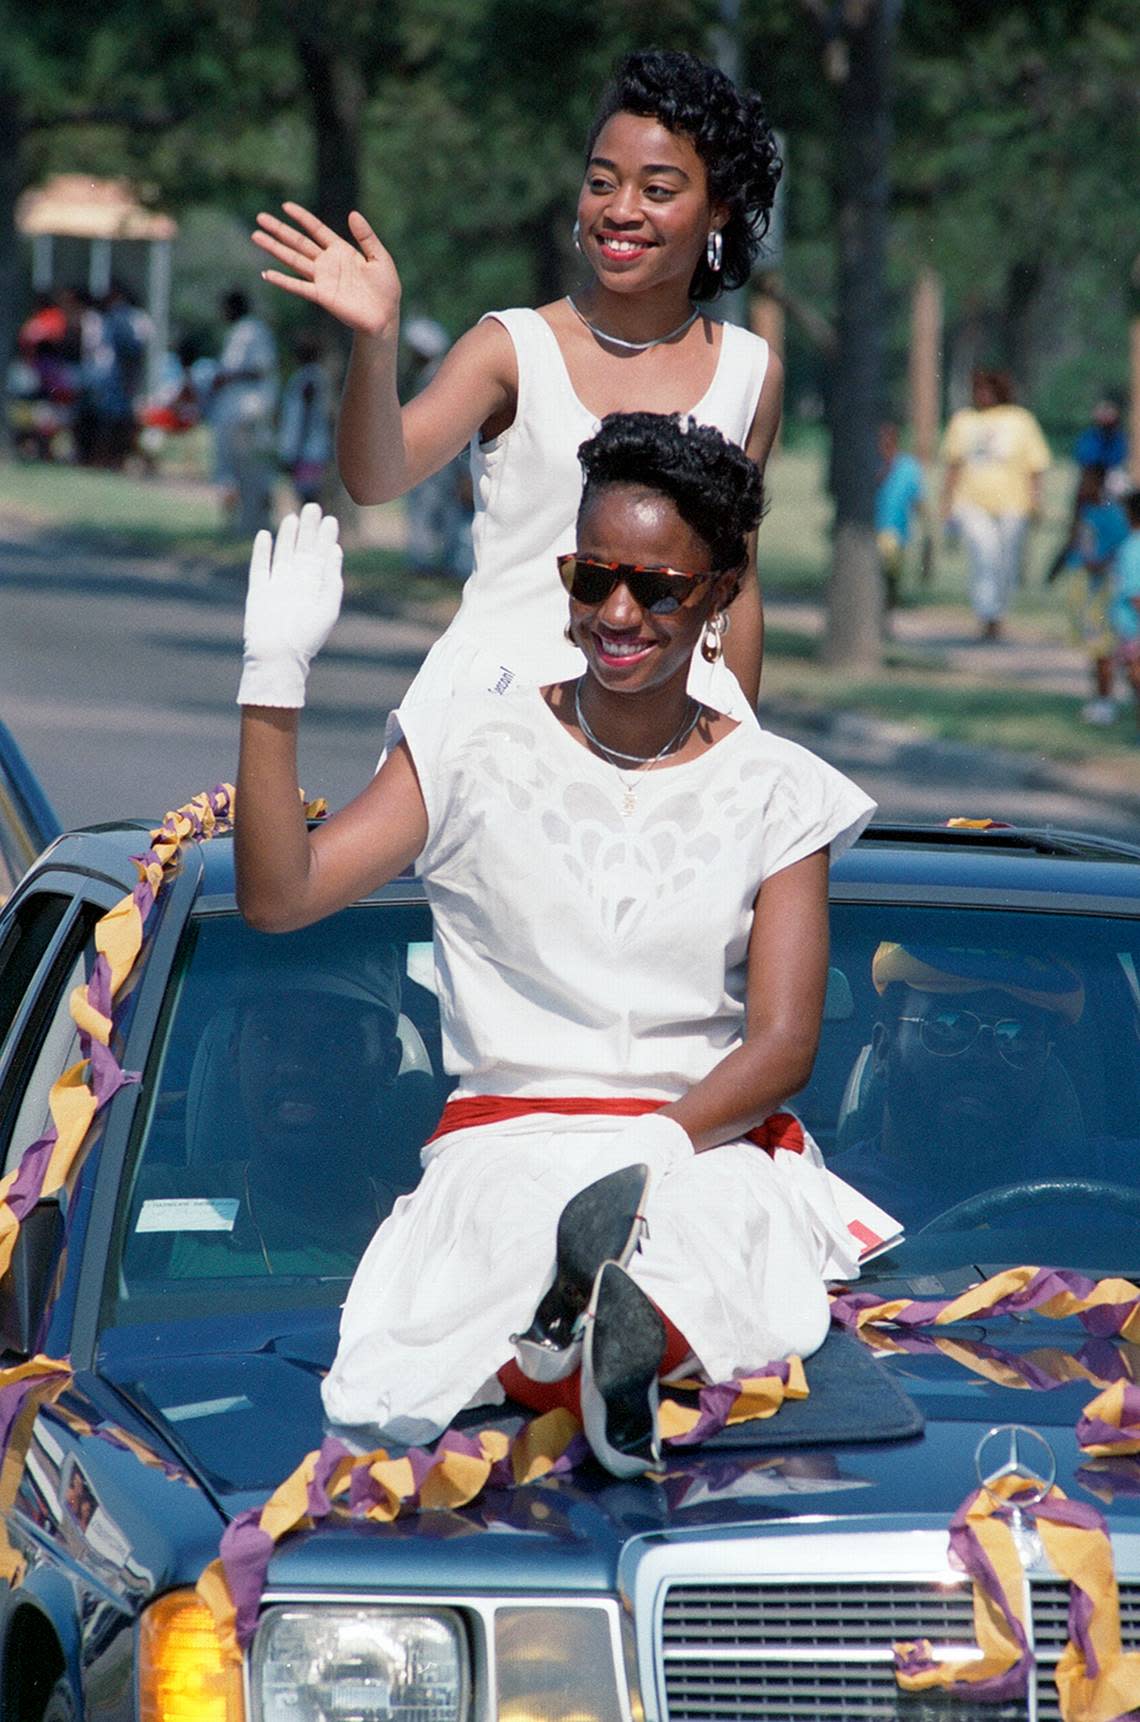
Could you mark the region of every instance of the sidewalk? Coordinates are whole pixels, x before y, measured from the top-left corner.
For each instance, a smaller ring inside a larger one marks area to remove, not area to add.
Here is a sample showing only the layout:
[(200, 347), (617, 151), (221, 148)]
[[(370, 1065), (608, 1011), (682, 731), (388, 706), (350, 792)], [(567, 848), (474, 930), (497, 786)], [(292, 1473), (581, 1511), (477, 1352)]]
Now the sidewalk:
[[(1041, 755), (977, 747), (924, 735), (918, 726), (825, 707), (780, 695), (762, 701), (762, 714), (772, 726), (816, 749), (878, 796), (883, 815), (932, 820), (963, 814), (1095, 829), (1140, 841), (1140, 749), (1067, 763)], [(1006, 637), (998, 643), (980, 643), (971, 614), (965, 607), (932, 604), (900, 610), (893, 624), (893, 641), (921, 664), (923, 656), (962, 687), (1018, 689), (1059, 694), (1074, 700), (1074, 724), (1080, 723), (1077, 707), (1089, 695), (1088, 674), (1077, 649), (1056, 638), (1056, 628), (1038, 617), (1013, 615), (1007, 622)], [(822, 634), (824, 617), (820, 606), (784, 600), (776, 593), (764, 606), (769, 626), (817, 638)]]

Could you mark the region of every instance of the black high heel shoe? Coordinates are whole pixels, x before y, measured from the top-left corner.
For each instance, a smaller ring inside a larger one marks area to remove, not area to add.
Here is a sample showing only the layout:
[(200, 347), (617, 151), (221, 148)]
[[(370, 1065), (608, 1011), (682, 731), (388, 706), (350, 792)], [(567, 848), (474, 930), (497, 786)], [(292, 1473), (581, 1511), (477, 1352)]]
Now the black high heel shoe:
[(510, 1336), (522, 1372), (536, 1382), (553, 1382), (569, 1376), (582, 1360), (581, 1324), (600, 1268), (606, 1263), (626, 1264), (634, 1254), (645, 1226), (641, 1213), (649, 1180), (649, 1167), (638, 1163), (602, 1177), (570, 1199), (559, 1217), (556, 1236), (555, 1282), (543, 1297), (526, 1332)]
[(581, 1386), (581, 1403), (585, 1433), (595, 1457), (613, 1475), (624, 1478), (638, 1475), (661, 1462), (657, 1428), (658, 1374), (666, 1349), (666, 1328), (659, 1312), (624, 1269), (611, 1262), (600, 1268), (586, 1317)]

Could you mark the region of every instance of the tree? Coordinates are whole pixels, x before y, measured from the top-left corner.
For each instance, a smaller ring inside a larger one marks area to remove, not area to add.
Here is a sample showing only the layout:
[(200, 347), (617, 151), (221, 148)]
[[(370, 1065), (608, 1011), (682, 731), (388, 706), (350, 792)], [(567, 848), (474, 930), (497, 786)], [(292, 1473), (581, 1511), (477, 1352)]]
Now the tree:
[(876, 666), (882, 655), (882, 583), (874, 527), (878, 421), (884, 395), (885, 289), (891, 126), (891, 77), (899, 0), (844, 0), (838, 7), (825, 6), (822, 0), (804, 0), (825, 30), (824, 65), (837, 87), (840, 147), (836, 164), (837, 332), (830, 403), (831, 437), (830, 486), (835, 503), (834, 544), (823, 652), (824, 661), (864, 668)]

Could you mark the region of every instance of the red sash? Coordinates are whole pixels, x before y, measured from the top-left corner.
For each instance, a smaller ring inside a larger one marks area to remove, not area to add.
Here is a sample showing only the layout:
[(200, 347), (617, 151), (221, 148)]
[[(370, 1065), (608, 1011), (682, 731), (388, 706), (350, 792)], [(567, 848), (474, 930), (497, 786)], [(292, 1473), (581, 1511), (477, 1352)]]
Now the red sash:
[[(637, 1117), (659, 1110), (669, 1103), (663, 1100), (634, 1097), (520, 1097), (480, 1095), (448, 1100), (436, 1130), (428, 1140), (428, 1145), (455, 1131), (496, 1123), (533, 1114), (568, 1116), (600, 1116)], [(780, 1148), (799, 1154), (805, 1148), (803, 1126), (791, 1113), (776, 1111), (742, 1137), (771, 1154)]]

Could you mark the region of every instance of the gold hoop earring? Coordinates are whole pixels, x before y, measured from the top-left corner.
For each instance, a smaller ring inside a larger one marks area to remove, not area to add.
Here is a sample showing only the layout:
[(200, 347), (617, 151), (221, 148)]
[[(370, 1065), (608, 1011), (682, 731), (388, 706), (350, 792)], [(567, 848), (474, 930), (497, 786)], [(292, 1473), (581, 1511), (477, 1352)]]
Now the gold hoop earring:
[(728, 615), (723, 611), (719, 611), (707, 618), (700, 644), (701, 656), (706, 663), (715, 664), (721, 657), (723, 650), (723, 638), (728, 628)]

